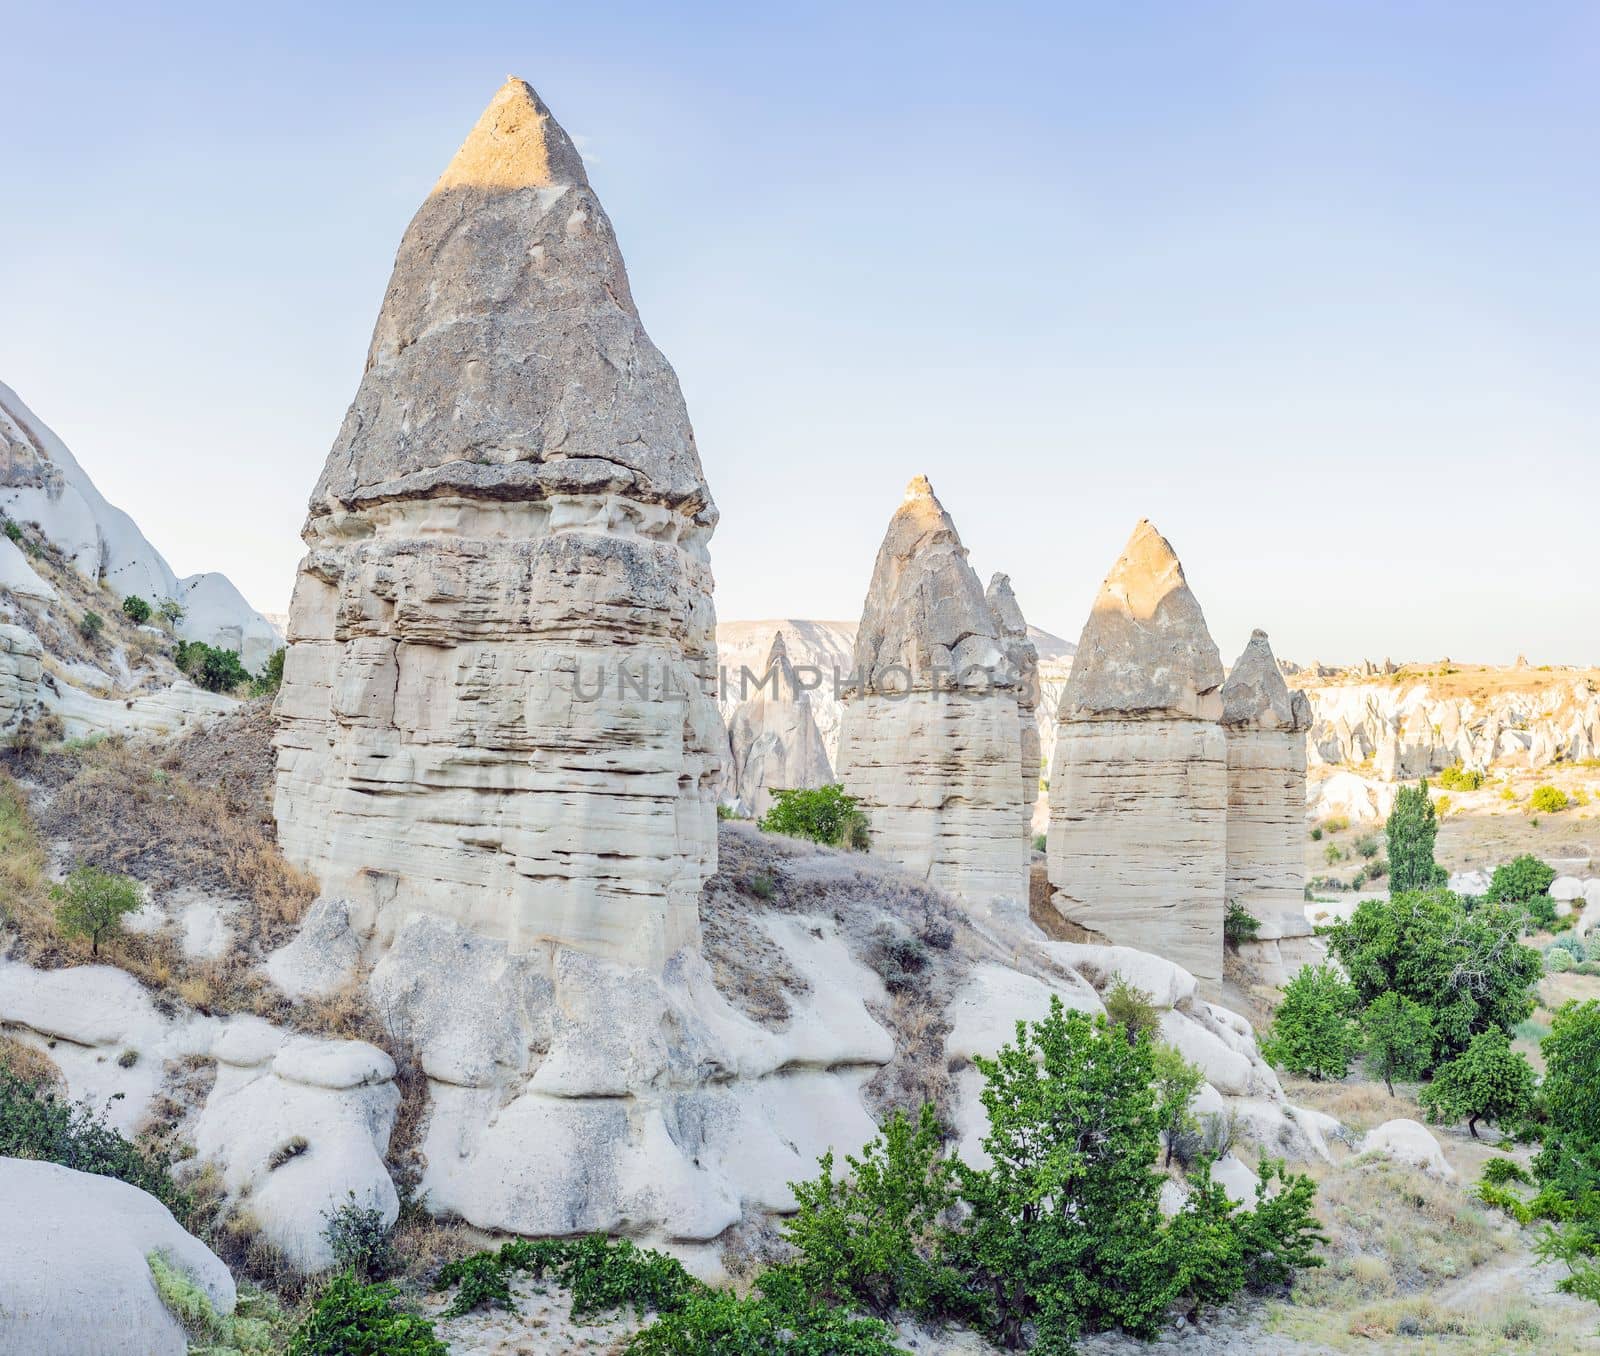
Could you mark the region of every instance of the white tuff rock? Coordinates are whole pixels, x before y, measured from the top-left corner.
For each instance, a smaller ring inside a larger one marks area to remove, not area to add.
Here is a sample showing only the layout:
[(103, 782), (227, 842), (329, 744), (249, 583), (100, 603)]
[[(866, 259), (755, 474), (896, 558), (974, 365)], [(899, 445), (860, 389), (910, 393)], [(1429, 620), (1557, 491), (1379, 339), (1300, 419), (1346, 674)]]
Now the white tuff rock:
[(1009, 670), (1002, 640), (953, 522), (924, 477), (914, 478), (889, 525), (878, 555), (856, 638), (854, 667), (861, 686), (848, 694), (842, 718), (837, 773), (847, 792), (858, 798), (868, 818), (873, 852), (984, 910), (1025, 904), (1028, 885), (1023, 801), (1018, 776), (1022, 753), (1016, 677)]

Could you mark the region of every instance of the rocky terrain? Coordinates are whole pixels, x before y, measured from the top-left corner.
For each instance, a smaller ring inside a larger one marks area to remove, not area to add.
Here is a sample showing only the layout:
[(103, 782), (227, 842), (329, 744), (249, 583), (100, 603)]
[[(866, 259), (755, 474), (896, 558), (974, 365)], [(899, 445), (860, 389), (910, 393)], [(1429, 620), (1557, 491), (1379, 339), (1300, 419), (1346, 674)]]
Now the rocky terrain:
[[(8, 391), (0, 642), (0, 826), (0, 1088), (25, 1134), (61, 1114), (50, 1161), (0, 1157), (0, 1207), (29, 1222), (27, 1243), (0, 1256), (0, 1349), (78, 1356), (104, 1351), (106, 1324), (140, 1353), (273, 1351), (366, 1267), (454, 1353), (619, 1351), (652, 1315), (607, 1305), (587, 1324), (552, 1266), (529, 1262), (495, 1295), (479, 1249), (605, 1235), (661, 1254), (648, 1267), (744, 1291), (795, 1246), (781, 1234), (824, 1162), (860, 1153), (895, 1112), (931, 1107), (936, 1142), (975, 1171), (996, 1166), (995, 1057), (1057, 1008), (1101, 1043), (1077, 1073), (1110, 1080), (1129, 1051), (1177, 1088), (1124, 1181), (1149, 1189), (1148, 1233), (1183, 1223), (1199, 1247), (1290, 1191), (1269, 1160), (1286, 1160), (1320, 1185), (1321, 1261), (1218, 1310), (1176, 1288), (1151, 1325), (1159, 1346), (1196, 1353), (1370, 1351), (1416, 1336), (1460, 1351), (1578, 1350), (1593, 1310), (1556, 1290), (1527, 1233), (1468, 1193), (1490, 1150), (1466, 1129), (1432, 1132), (1407, 1080), (1280, 1078), (1257, 1036), (1292, 971), (1327, 954), (1310, 925), (1348, 914), (1356, 892), (1308, 881), (1318, 860), (1336, 867), (1398, 779), (1446, 768), (1562, 777), (1595, 759), (1592, 675), (1415, 692), (1404, 675), (1316, 676), (1308, 699), (1261, 631), (1227, 670), (1172, 545), (1143, 520), (1108, 574), (1076, 647), (1029, 626), (1007, 575), (982, 586), (949, 512), (919, 475), (890, 518), (857, 623), (716, 623), (710, 562), (717, 510), (675, 373), (643, 329), (614, 232), (573, 143), (529, 84), (512, 78), (498, 91), (405, 230), (357, 392), (311, 495), (278, 693), (245, 705), (180, 681), (167, 635), (121, 613), (123, 591), (179, 589), (206, 637), (253, 654), (276, 637), (216, 575), (180, 582)], [(866, 815), (866, 847), (767, 833), (752, 823), (780, 791), (838, 780)], [(1438, 859), (1464, 894), (1490, 883), (1450, 835), (1489, 796), (1536, 823), (1588, 824), (1576, 779), (1569, 809), (1533, 814), (1511, 780), (1444, 804)], [(1593, 852), (1550, 884), (1554, 915), (1579, 944), (1600, 924)], [(917, 1323), (886, 1303), (904, 1350), (989, 1353), (974, 1331)], [(1084, 1172), (1124, 1128), (1110, 1117), (1049, 1150)], [(1538, 985), (1539, 1020), (1592, 979), (1554, 964)], [(1333, 776), (1374, 788), (1368, 811), (1329, 812)], [(1255, 919), (1255, 937), (1224, 941), (1230, 903)], [(718, 664), (769, 680), (759, 691), (712, 681)], [(1087, 1336), (1093, 1353), (1144, 1349), (1127, 1336)], [(1026, 1085), (1036, 1061), (1013, 1047), (1007, 1066)], [(1308, 763), (1331, 772), (1307, 806)]]
[[(196, 641), (238, 653), (245, 669), (256, 673), (284, 642), (277, 629), (246, 603), (226, 577), (213, 572), (179, 579), (127, 514), (107, 502), (65, 445), (8, 387), (0, 385), (0, 637), (0, 735), (44, 717), (54, 717), (74, 737), (107, 731), (167, 732), (231, 709), (231, 699), (195, 688), (170, 662), (173, 639)], [(153, 616), (143, 625), (124, 614), (123, 599), (141, 598)], [(171, 600), (177, 618), (158, 626), (160, 605)]]

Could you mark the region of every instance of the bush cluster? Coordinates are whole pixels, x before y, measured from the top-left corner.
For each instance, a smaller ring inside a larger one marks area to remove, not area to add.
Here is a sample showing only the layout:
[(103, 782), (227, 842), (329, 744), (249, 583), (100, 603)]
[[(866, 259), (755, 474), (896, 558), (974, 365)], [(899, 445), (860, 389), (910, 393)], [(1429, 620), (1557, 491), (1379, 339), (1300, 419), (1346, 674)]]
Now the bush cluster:
[(211, 692), (230, 692), (250, 680), (251, 676), (244, 668), (236, 651), (216, 648), (199, 641), (179, 640), (173, 656), (176, 666), (198, 686)]
[(1482, 770), (1466, 770), (1460, 762), (1446, 768), (1438, 774), (1438, 785), (1446, 791), (1465, 792), (1480, 790), (1484, 784), (1486, 775)]
[(846, 794), (839, 783), (816, 788), (773, 790), (774, 803), (758, 825), (763, 831), (807, 839), (826, 845), (864, 851), (869, 845), (867, 822), (856, 798)]
[(1535, 788), (1530, 797), (1530, 809), (1536, 813), (1558, 813), (1567, 809), (1571, 803), (1567, 794), (1559, 788), (1546, 784)]

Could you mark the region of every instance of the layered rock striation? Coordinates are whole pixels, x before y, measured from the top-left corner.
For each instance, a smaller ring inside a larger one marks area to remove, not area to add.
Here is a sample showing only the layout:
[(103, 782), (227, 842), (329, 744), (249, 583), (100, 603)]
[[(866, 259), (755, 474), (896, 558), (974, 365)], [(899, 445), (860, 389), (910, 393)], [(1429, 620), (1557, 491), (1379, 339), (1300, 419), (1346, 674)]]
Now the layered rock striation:
[(1311, 708), (1304, 692), (1289, 690), (1264, 631), (1256, 629), (1222, 687), (1222, 718), (1227, 758), (1226, 899), (1248, 911), (1260, 924), (1256, 940), (1240, 947), (1272, 974), (1280, 976), (1311, 958), (1303, 940), (1312, 933), (1304, 912), (1305, 886), (1306, 732), (1311, 726)]
[(437, 914), (520, 952), (562, 945), (655, 971), (698, 937), (697, 894), (713, 864), (722, 732), (708, 689), (715, 633), (707, 544), (717, 518), (675, 374), (641, 327), (616, 239), (570, 140), (528, 84), (513, 78), (499, 91), (406, 230), (373, 337), (365, 373), (312, 497), (293, 602), (279, 719), (276, 809), (284, 851), (352, 905), (357, 924), (386, 946), (409, 917)]
[(832, 782), (832, 768), (811, 705), (809, 692), (803, 689), (780, 630), (774, 638), (762, 673), (753, 680), (751, 692), (735, 709), (728, 724), (730, 752), (728, 788), (745, 812), (759, 818), (771, 807), (774, 789), (814, 788)]
[(1026, 902), (1027, 859), (1019, 769), (1023, 760), (1016, 677), (1007, 662), (1004, 643), (953, 522), (923, 476), (912, 480), (880, 546), (856, 638), (853, 687), (843, 707), (837, 773), (847, 792), (858, 798), (868, 817), (873, 852), (983, 909)]
[(1060, 707), (1049, 791), (1048, 872), (1055, 907), (1069, 920), (1116, 943), (1155, 952), (1185, 967), (1213, 994), (1221, 984), (1228, 801), (1226, 744), (1221, 725), (1223, 674), (1220, 657), (1175, 552), (1150, 522), (1142, 519), (1106, 579), (1083, 630)]

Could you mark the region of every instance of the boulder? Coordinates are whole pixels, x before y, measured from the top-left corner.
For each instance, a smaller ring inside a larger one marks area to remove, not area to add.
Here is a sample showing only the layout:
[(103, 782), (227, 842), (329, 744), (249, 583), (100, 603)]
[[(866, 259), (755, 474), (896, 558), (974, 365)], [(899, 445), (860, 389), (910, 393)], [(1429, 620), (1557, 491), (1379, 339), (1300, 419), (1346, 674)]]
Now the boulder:
[(1586, 881), (1573, 876), (1558, 876), (1553, 881), (1548, 892), (1551, 898), (1559, 902), (1569, 902), (1585, 898)]
[(1369, 1132), (1361, 1143), (1360, 1152), (1378, 1154), (1419, 1168), (1431, 1175), (1446, 1180), (1455, 1179), (1455, 1171), (1448, 1163), (1438, 1142), (1426, 1127), (1413, 1120), (1402, 1118), (1386, 1122)]
[(102, 1356), (111, 1351), (148, 1356), (183, 1356), (189, 1350), (185, 1331), (160, 1300), (146, 1258), (155, 1252), (203, 1292), (220, 1315), (234, 1311), (235, 1284), (223, 1262), (179, 1225), (166, 1207), (147, 1193), (116, 1179), (79, 1172), (45, 1162), (0, 1157), (0, 1216), (9, 1245), (0, 1251), (0, 1351), (37, 1356)]
[(322, 896), (307, 910), (295, 938), (269, 955), (265, 963), (268, 976), (277, 987), (293, 999), (332, 994), (353, 979), (362, 954), (362, 942), (351, 927), (349, 900)]

